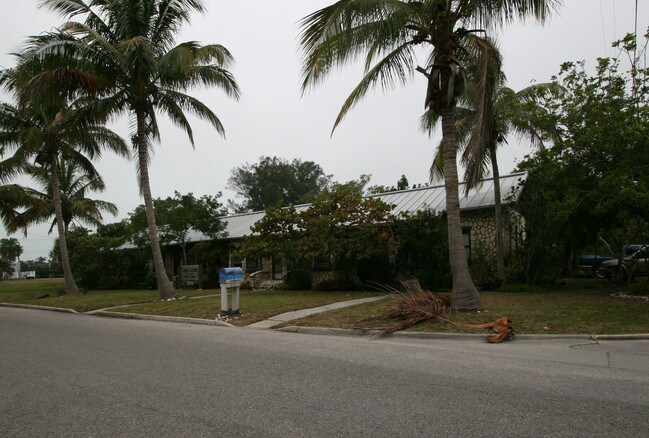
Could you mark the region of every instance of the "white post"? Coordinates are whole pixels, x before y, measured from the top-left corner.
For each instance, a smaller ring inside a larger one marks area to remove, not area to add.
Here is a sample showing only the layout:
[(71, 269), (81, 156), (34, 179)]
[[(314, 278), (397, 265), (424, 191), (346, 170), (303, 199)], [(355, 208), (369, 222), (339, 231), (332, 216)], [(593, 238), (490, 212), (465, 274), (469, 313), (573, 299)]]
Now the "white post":
[(232, 288), (232, 310), (231, 308), (232, 313), (238, 313), (239, 311), (239, 296), (240, 288), (241, 287), (237, 286)]
[(222, 283), (221, 286), (221, 313), (223, 314), (227, 314), (228, 312), (228, 298), (227, 293), (228, 295), (228, 289), (226, 285), (227, 284)]

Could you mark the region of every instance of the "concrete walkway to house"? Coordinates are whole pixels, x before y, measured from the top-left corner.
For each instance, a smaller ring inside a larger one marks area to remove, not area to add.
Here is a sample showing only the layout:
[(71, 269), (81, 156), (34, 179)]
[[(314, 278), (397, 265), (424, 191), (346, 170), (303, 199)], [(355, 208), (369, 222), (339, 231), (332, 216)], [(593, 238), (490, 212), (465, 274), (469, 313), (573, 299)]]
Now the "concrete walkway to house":
[(387, 295), (358, 299), (334, 303), (323, 306), (312, 308), (299, 310), (276, 315), (268, 319), (264, 320), (245, 326), (247, 328), (264, 329), (268, 329), (285, 322), (302, 318), (310, 315), (360, 304), (377, 301), (388, 298), (391, 295)]

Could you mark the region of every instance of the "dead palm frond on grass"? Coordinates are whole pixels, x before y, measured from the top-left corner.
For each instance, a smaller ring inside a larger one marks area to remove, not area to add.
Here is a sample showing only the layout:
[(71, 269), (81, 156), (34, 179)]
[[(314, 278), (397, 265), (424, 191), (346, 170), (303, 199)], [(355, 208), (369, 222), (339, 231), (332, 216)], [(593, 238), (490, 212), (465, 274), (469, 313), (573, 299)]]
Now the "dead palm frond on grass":
[(417, 280), (403, 280), (401, 283), (403, 291), (391, 286), (379, 283), (373, 284), (376, 289), (393, 296), (394, 304), (391, 308), (377, 315), (362, 319), (361, 322), (376, 321), (377, 325), (369, 328), (377, 331), (377, 337), (383, 337), (388, 336), (398, 331), (406, 329), (418, 323), (428, 320), (433, 319), (460, 327), (477, 328), (490, 328), (497, 333), (486, 337), (489, 343), (499, 343), (512, 338), (515, 332), (511, 325), (511, 320), (507, 317), (503, 317), (491, 322), (483, 324), (466, 324), (453, 321), (443, 316), (450, 314), (453, 309), (451, 305), (452, 301), (450, 294), (438, 294), (422, 288)]

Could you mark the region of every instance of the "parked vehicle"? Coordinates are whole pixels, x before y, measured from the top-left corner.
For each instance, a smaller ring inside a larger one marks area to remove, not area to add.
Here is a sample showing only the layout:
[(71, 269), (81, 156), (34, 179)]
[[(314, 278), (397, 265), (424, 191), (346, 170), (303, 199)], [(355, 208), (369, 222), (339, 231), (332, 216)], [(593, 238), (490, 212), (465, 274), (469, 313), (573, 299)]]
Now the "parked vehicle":
[(591, 275), (597, 278), (604, 278), (600, 273), (599, 269), (601, 264), (605, 261), (610, 260), (614, 258), (614, 256), (606, 255), (595, 255), (587, 254), (585, 255), (581, 255), (579, 259), (579, 270), (584, 273)]
[(598, 277), (602, 278), (606, 278), (612, 281), (617, 281), (620, 274), (624, 282), (638, 276), (649, 276), (649, 245), (645, 244), (632, 246), (639, 249), (629, 256), (622, 259), (622, 266), (619, 265), (619, 259), (615, 258), (608, 260), (602, 262), (597, 272)]

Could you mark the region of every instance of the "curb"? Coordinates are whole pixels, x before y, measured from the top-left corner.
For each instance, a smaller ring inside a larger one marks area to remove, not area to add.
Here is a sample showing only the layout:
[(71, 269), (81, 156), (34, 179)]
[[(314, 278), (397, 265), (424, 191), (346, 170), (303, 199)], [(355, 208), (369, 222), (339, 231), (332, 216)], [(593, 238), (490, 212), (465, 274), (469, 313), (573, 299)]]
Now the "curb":
[(193, 324), (226, 327), (235, 327), (235, 326), (226, 322), (216, 320), (182, 317), (167, 316), (138, 314), (106, 311), (93, 311), (92, 315), (121, 318), (127, 319), (146, 320)]
[[(34, 305), (0, 302), (0, 307), (8, 307), (51, 311), (84, 315), (109, 317), (129, 319), (159, 321), (236, 328), (245, 328), (256, 329), (250, 325), (246, 326), (236, 326), (223, 321), (184, 317), (139, 314), (105, 311), (107, 310), (95, 310), (87, 312), (79, 312), (73, 309)], [(563, 339), (568, 340), (614, 341), (619, 340), (649, 340), (649, 333), (642, 334), (598, 335), (576, 334), (516, 334), (515, 339), (520, 340), (534, 341)], [(321, 327), (287, 326), (272, 330), (288, 333), (294, 333), (314, 335), (345, 336), (362, 336), (371, 337), (376, 335), (379, 331), (364, 329), (348, 329)], [(467, 340), (484, 339), (487, 334), (447, 333), (433, 333), (407, 332), (395, 332), (386, 338), (427, 339), (446, 339)], [(282, 324), (279, 320), (276, 324)]]
[(79, 312), (73, 309), (46, 306), (12, 303), (0, 302), (0, 307), (8, 307), (30, 309), (43, 310), (59, 312), (64, 313), (68, 313), (83, 314), (83, 312)]
[[(602, 335), (574, 334), (516, 334), (514, 340), (538, 341), (545, 340), (584, 340), (603, 341), (626, 340), (649, 340), (649, 334)], [(274, 330), (289, 333), (294, 333), (314, 335), (347, 336), (363, 336), (372, 337), (377, 335), (378, 331), (363, 329), (347, 329), (318, 327), (288, 326)], [(443, 333), (432, 333), (410, 332), (396, 332), (385, 338), (433, 339), (444, 339), (467, 340), (483, 339), (489, 334)]]

